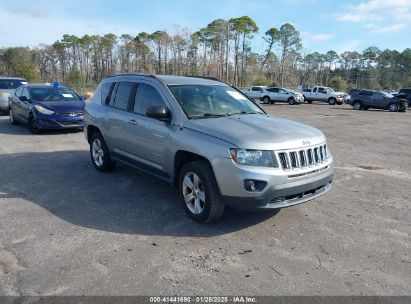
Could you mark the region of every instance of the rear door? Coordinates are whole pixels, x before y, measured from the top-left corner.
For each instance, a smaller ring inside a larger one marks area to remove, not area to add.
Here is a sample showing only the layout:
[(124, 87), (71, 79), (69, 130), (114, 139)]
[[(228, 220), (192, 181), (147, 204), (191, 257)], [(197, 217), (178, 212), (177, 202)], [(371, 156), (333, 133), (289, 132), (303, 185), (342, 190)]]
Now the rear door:
[(250, 97), (254, 99), (260, 98), (260, 96), (263, 90), (261, 87), (252, 87), (251, 90), (250, 95), (251, 95)]
[(270, 99), (275, 101), (278, 100), (278, 88), (271, 88), (267, 89), (268, 94), (270, 98)]
[(384, 109), (388, 107), (388, 101), (382, 93), (378, 92), (374, 92), (370, 97), (371, 102), (374, 108)]
[(327, 90), (323, 87), (318, 87), (317, 94), (317, 100), (322, 101), (327, 101), (328, 99)]
[(132, 99), (133, 91), (135, 91), (136, 83), (132, 82), (122, 81), (123, 82), (118, 82), (111, 88), (112, 92), (109, 96), (109, 100), (105, 100), (107, 105), (110, 109), (106, 114), (106, 122), (104, 136), (111, 150), (115, 152), (124, 150), (127, 146), (126, 142), (130, 139), (127, 138), (128, 121), (130, 120), (131, 113), (129, 113), (130, 105)]
[(12, 108), (13, 114), (15, 119), (20, 120), (21, 120), (21, 115), (18, 113), (22, 111), (21, 110), (20, 104), (21, 102), (19, 98), (20, 97), (23, 90), (23, 87), (20, 87), (11, 95), (9, 100), (11, 101), (10, 107)]
[(25, 101), (22, 101), (19, 99), (19, 103), (17, 107), (17, 113), (18, 119), (23, 121), (27, 121), (29, 115), (31, 110), (31, 96), (27, 87), (23, 87), (21, 94), (20, 94), (19, 98), (23, 97), (27, 98), (26, 99)]

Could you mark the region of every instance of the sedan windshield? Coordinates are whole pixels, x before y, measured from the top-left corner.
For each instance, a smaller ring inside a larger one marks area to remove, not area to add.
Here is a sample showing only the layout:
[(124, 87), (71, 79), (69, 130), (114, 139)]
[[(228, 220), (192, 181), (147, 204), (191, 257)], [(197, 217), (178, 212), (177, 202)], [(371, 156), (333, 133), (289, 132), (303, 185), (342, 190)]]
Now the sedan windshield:
[(67, 88), (62, 88), (47, 87), (45, 88), (31, 88), (33, 99), (39, 101), (76, 101), (80, 100), (79, 96), (73, 91)]
[(178, 102), (189, 119), (215, 117), (226, 116), (238, 114), (264, 114), (264, 112), (255, 104), (239, 92), (229, 86), (213, 85), (170, 85), (169, 87)]
[(0, 90), (3, 89), (12, 90), (16, 89), (22, 85), (25, 84), (27, 84), (28, 83), (22, 80), (6, 79), (0, 79)]

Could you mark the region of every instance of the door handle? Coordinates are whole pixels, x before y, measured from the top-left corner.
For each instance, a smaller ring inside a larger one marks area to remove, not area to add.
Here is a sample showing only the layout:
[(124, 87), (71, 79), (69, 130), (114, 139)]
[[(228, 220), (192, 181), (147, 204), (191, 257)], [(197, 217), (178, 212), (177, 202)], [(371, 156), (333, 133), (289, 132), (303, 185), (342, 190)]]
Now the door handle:
[(134, 119), (132, 119), (127, 122), (132, 125), (137, 125), (137, 121)]

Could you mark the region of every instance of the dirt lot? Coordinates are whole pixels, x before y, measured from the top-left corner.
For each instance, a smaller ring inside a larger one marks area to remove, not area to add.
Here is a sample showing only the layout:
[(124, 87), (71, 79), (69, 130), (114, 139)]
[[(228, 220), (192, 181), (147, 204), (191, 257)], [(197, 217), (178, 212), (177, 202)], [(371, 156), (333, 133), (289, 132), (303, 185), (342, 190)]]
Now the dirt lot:
[(411, 295), (411, 216), (410, 212), (411, 184), (411, 113), (392, 113), (380, 111), (354, 111), (345, 106), (318, 104), (295, 106), (277, 104), (265, 106), (267, 110), (276, 115), (305, 122), (320, 128), (326, 134), (336, 162), (336, 178), (331, 193), (312, 202), (273, 213), (242, 213), (228, 210), (219, 222), (205, 225), (195, 223), (186, 216), (177, 199), (176, 190), (152, 177), (121, 165), (111, 174), (100, 174), (92, 167), (83, 133), (49, 133), (32, 136), (24, 126), (11, 126), (5, 116), (0, 117), (0, 295), (181, 295), (215, 294), (290, 295)]

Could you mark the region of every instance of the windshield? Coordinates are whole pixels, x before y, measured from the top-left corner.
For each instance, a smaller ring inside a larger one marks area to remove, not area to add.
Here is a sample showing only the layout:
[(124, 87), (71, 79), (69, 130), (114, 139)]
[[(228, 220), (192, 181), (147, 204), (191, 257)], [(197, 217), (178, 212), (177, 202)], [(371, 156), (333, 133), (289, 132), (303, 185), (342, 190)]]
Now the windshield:
[(24, 84), (26, 84), (28, 83), (22, 80), (6, 79), (0, 79), (0, 89), (4, 89), (11, 90), (17, 89), (19, 87)]
[(33, 88), (31, 89), (32, 95), (34, 100), (41, 101), (76, 101), (80, 100), (79, 96), (73, 91), (67, 88), (60, 88), (49, 87), (45, 88)]
[(169, 87), (176, 99), (189, 119), (225, 116), (237, 114), (263, 114), (264, 112), (250, 100), (234, 89), (228, 86), (212, 85), (170, 85)]
[(382, 93), (385, 97), (389, 98), (393, 98), (394, 96), (391, 94), (383, 91), (379, 92)]

